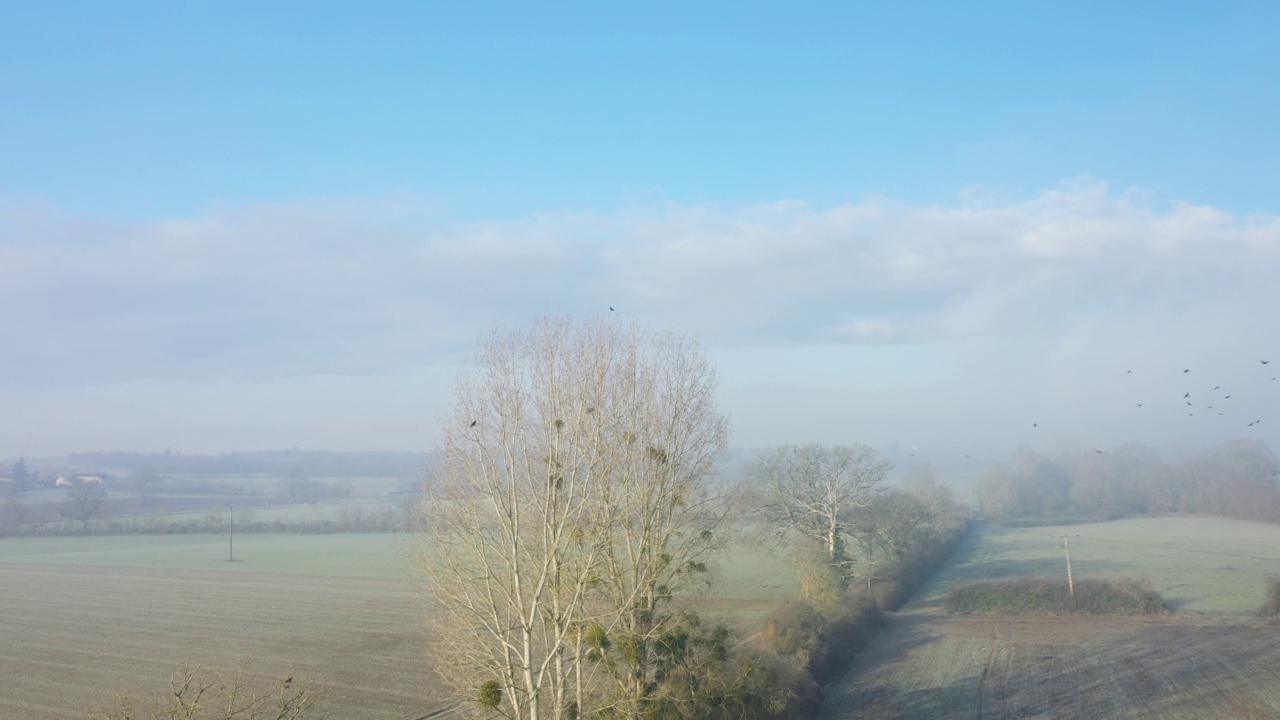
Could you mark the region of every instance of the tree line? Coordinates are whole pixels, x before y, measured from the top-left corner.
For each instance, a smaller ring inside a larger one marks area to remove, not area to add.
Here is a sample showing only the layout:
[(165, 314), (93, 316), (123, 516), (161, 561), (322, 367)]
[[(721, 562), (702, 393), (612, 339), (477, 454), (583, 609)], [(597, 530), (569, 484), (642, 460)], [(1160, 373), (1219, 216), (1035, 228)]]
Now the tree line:
[(1055, 519), (1078, 517), (1084, 519), (1112, 519), (1133, 515), (1183, 513), (1200, 513), (1280, 523), (1280, 490), (1277, 485), (1278, 461), (1266, 443), (1251, 438), (1227, 441), (1182, 462), (1165, 462), (1149, 447), (1131, 444), (1106, 452), (1087, 450), (1042, 454), (1025, 446), (1015, 449), (1007, 462), (989, 468), (977, 478), (976, 488), (981, 514), (998, 522), (1022, 518)]

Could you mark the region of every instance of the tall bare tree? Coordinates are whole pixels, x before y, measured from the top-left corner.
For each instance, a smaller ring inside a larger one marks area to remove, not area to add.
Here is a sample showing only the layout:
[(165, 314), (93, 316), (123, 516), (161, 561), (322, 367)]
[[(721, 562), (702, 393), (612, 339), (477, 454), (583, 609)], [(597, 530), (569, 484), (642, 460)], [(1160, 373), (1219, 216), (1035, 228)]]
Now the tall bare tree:
[(764, 450), (748, 467), (747, 472), (755, 490), (758, 508), (767, 520), (785, 532), (795, 532), (821, 544), (829, 565), (843, 567), (851, 563), (846, 547), (852, 513), (870, 505), (890, 466), (873, 448), (863, 445), (829, 447), (818, 445), (783, 445)]
[(426, 580), (437, 645), (459, 693), (478, 710), (523, 719), (574, 717), (607, 705), (619, 714), (635, 714), (653, 688), (652, 641), (663, 623), (660, 608), (704, 567), (701, 557), (714, 542), (715, 507), (705, 480), (727, 443), (727, 422), (714, 405), (715, 376), (697, 343), (674, 335), (654, 335), (609, 318), (540, 317), (527, 332), (494, 330), (481, 343), (473, 366), (460, 372), (438, 462), (427, 477), (423, 541), (417, 556)]
[(728, 424), (715, 405), (716, 376), (697, 342), (672, 335), (640, 338), (620, 360), (618, 381), (607, 384), (611, 394), (603, 403), (598, 443), (607, 451), (608, 464), (602, 477), (599, 518), (607, 520), (596, 530), (608, 539), (602, 557), (603, 608), (607, 613), (612, 651), (605, 663), (616, 685), (611, 709), (623, 717), (645, 716), (655, 695), (663, 693), (657, 678), (664, 648), (678, 622), (670, 601), (706, 572), (706, 555), (716, 547), (725, 504), (707, 480), (728, 443)]

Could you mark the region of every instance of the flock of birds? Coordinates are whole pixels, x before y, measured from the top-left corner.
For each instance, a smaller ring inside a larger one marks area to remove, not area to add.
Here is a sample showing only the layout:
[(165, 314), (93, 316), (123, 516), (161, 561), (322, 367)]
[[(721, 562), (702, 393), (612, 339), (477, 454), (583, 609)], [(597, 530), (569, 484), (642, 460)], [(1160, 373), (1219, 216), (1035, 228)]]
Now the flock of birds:
[[(1196, 407), (1192, 401), (1192, 392), (1186, 391), (1181, 398), (1187, 407), (1192, 408)], [(1220, 416), (1225, 416), (1225, 412), (1217, 408), (1213, 405), (1206, 405), (1204, 410), (1216, 412)], [(1252, 427), (1261, 423), (1261, 418), (1259, 418), (1247, 423), (1246, 427)], [(1222, 394), (1220, 400), (1230, 400), (1233, 396), (1230, 394)], [(1220, 392), (1222, 389), (1222, 385), (1215, 385), (1211, 392)], [(1270, 360), (1260, 360), (1260, 364), (1264, 366), (1269, 365)], [(1135, 403), (1138, 408), (1143, 408), (1146, 402)], [(1181, 373), (1185, 375), (1191, 372), (1190, 368), (1186, 368)], [(1195, 412), (1189, 409), (1188, 416), (1194, 417)], [(1032, 428), (1038, 427), (1038, 422), (1032, 422)], [(1134, 370), (1126, 370), (1126, 374), (1133, 374)], [(1275, 381), (1277, 377), (1271, 377), (1270, 380)], [(1098, 453), (1102, 453), (1102, 450), (1097, 450)]]

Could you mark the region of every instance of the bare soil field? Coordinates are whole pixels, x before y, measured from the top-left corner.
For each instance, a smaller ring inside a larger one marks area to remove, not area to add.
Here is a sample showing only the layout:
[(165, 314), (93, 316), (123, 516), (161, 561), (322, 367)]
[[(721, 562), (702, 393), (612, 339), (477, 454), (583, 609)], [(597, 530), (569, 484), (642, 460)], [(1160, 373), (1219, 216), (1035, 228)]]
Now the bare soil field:
[(879, 720), (938, 719), (1005, 720), (1015, 718), (1124, 718), (1249, 719), (1280, 718), (1280, 625), (1179, 619), (946, 617), (907, 614), (892, 616), (889, 627), (863, 656), (853, 671), (829, 693), (826, 717)]
[(187, 659), (195, 659), (207, 669), (229, 671), (244, 666), (252, 672), (300, 676), (325, 687), (331, 717), (408, 720), (441, 708), (425, 672), (427, 650), (418, 627), (418, 606), (404, 581), (248, 572), (217, 572), (116, 566), (1, 562), (0, 567), (0, 718), (7, 720), (62, 720), (86, 717), (87, 711), (102, 707), (116, 691), (153, 696), (167, 689), (167, 677)]

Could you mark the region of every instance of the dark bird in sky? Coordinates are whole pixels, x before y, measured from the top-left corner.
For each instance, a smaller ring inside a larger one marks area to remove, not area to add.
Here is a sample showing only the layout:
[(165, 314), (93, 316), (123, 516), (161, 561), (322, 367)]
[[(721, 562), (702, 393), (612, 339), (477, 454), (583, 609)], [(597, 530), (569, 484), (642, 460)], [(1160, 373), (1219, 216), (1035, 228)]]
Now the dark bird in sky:
[(1220, 389), (1220, 386), (1216, 386), (1213, 388), (1215, 391)]
[(1269, 364), (1269, 361), (1267, 360), (1262, 360), (1259, 362), (1264, 365)]
[(1137, 407), (1143, 407), (1143, 403), (1137, 403)]
[(474, 420), (470, 423), (469, 427), (475, 427), (478, 421)]
[(1036, 427), (1038, 427), (1038, 423), (1033, 423), (1033, 428)]
[(1183, 397), (1185, 399), (1189, 397), (1189, 392), (1187, 393), (1185, 393)]
[(967, 454), (966, 453), (965, 457), (968, 458), (971, 456)]
[(1188, 412), (1189, 416), (1194, 416), (1194, 414), (1193, 413), (1189, 413)]
[(1189, 369), (1184, 369), (1184, 374), (1187, 373), (1189, 373)]
[(1207, 409), (1213, 409), (1213, 406), (1207, 406)]
[(1128, 370), (1127, 369), (1126, 374), (1132, 374), (1133, 371), (1132, 370)]
[(1224, 399), (1230, 399), (1231, 397), (1230, 395), (1226, 395), (1225, 397), (1224, 395)]
[(1247, 424), (1247, 427), (1252, 427), (1255, 423), (1256, 422), (1251, 422)]
[(611, 306), (609, 306), (609, 310), (612, 312), (615, 312), (615, 309)]
[(1186, 405), (1191, 406), (1191, 404), (1188, 400), (1186, 403)]
[(1095, 453), (1101, 454), (1103, 451), (1099, 449), (1095, 451), (1097, 452)]

